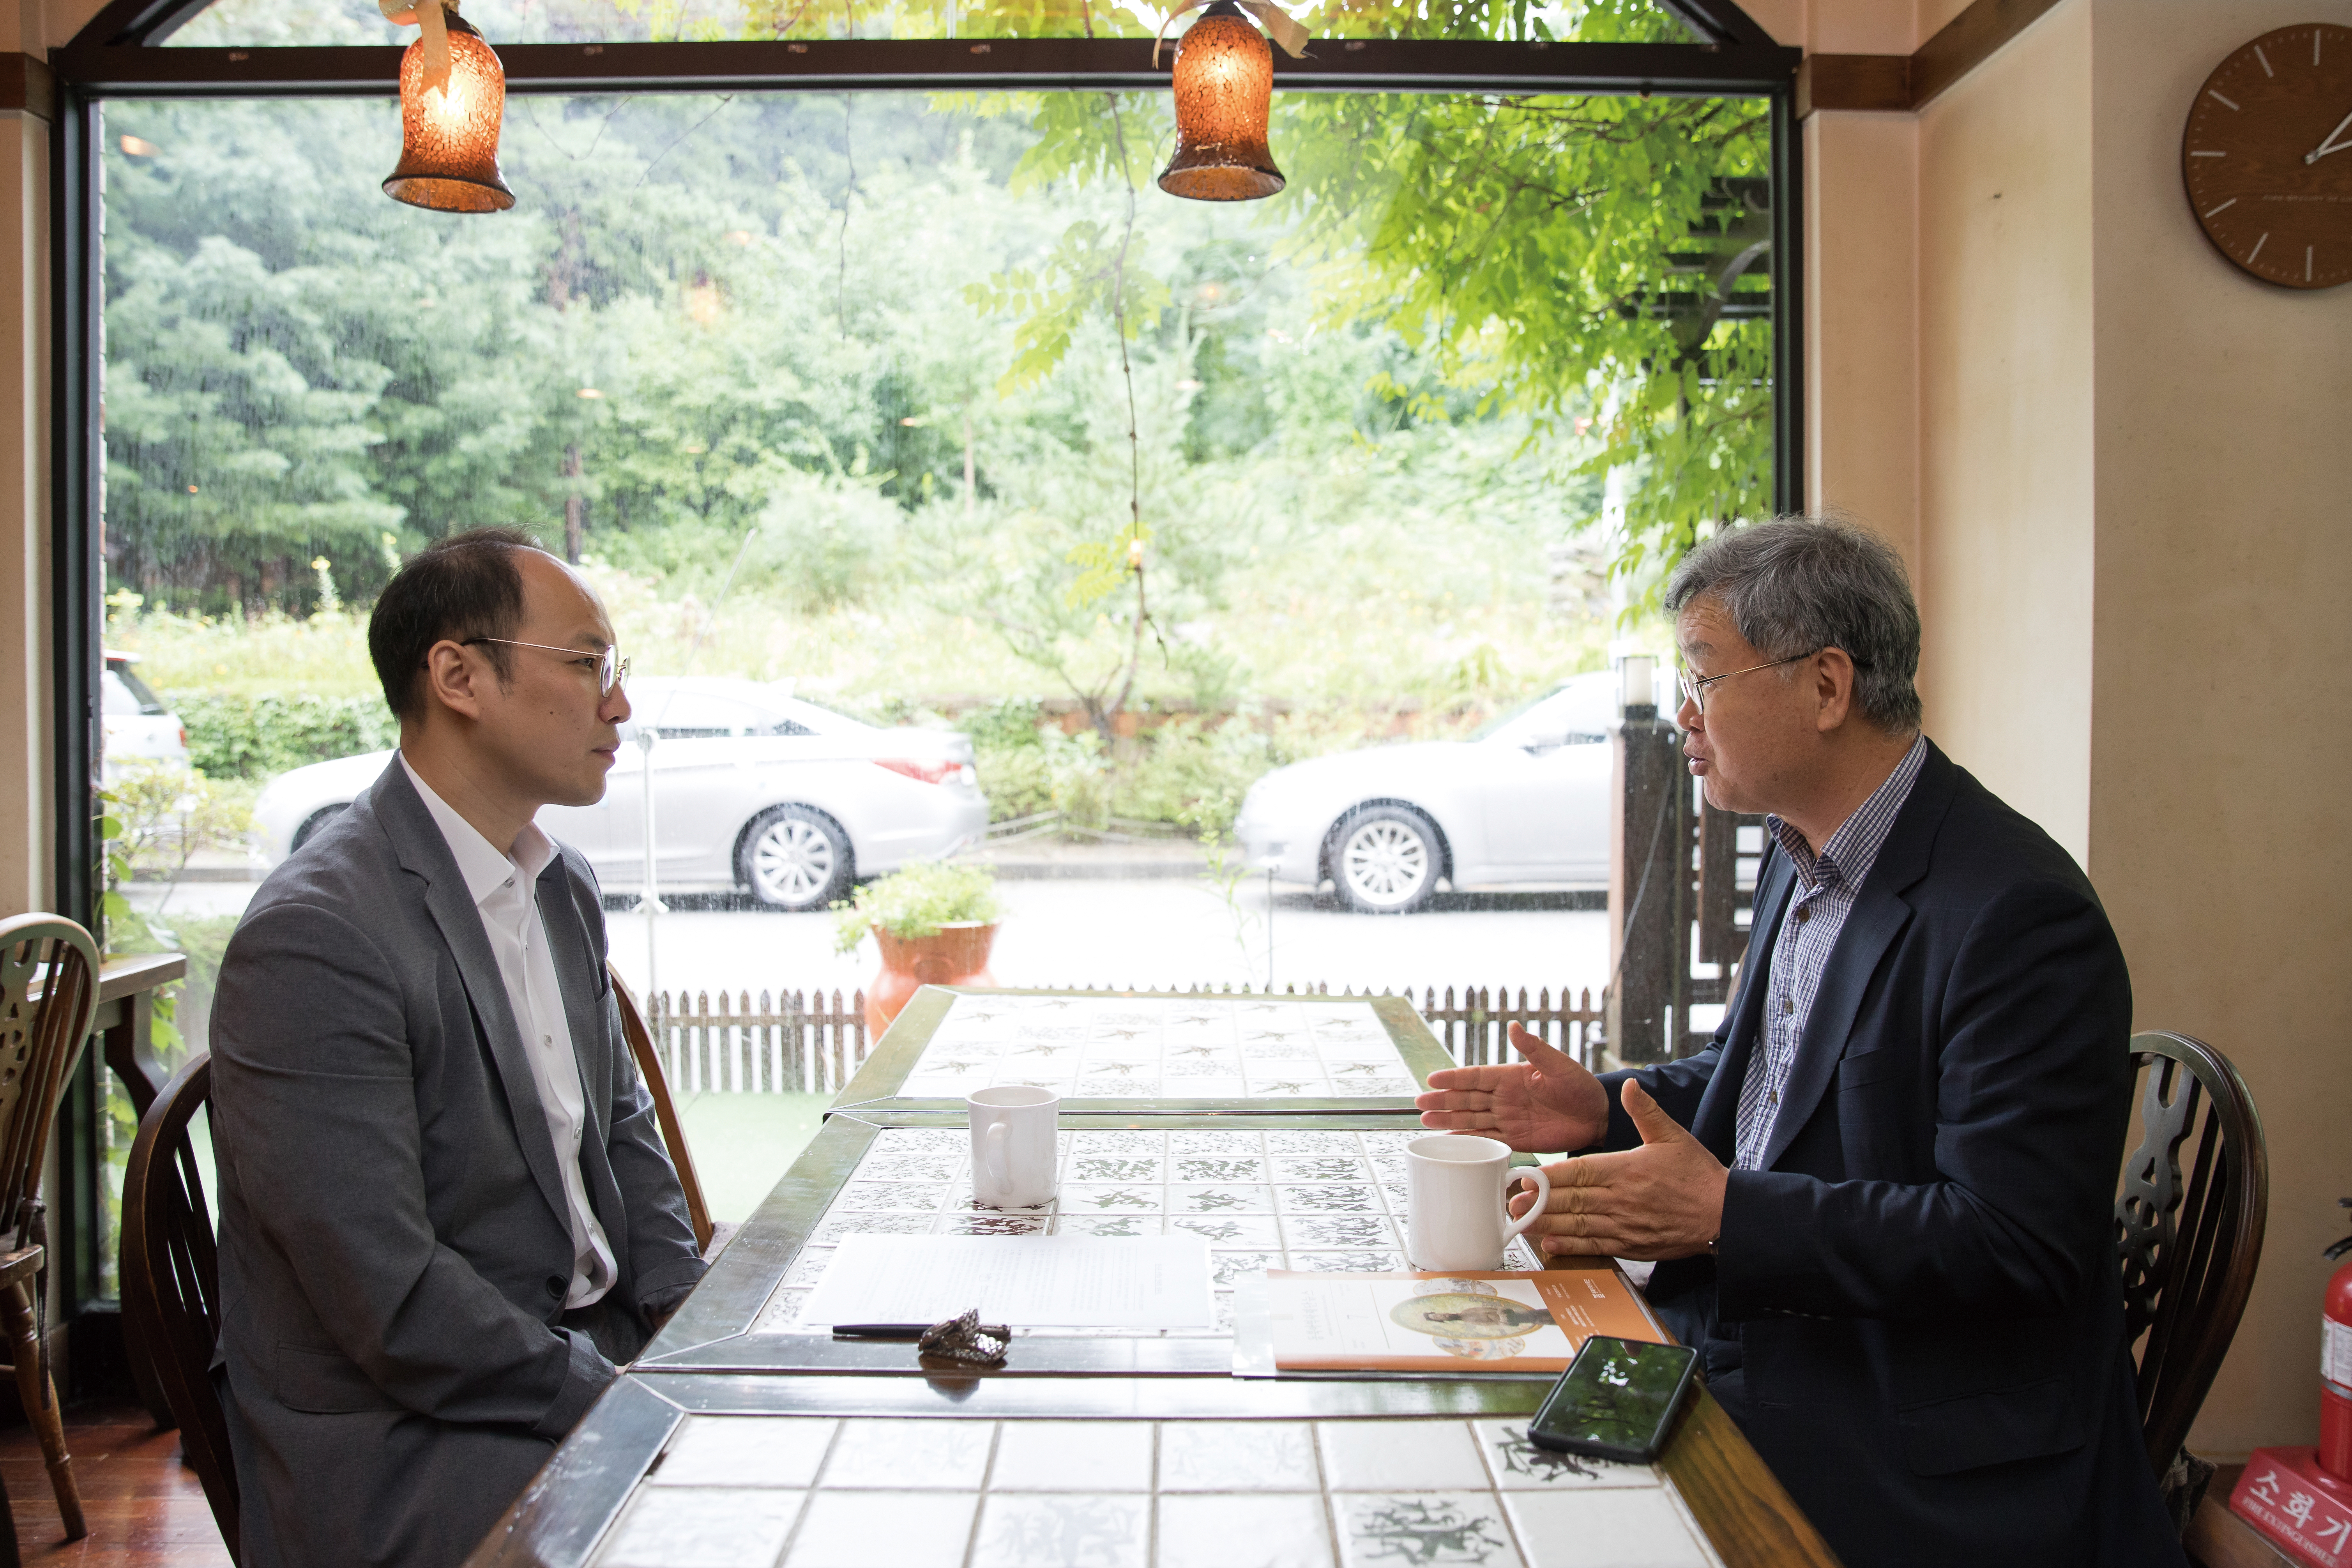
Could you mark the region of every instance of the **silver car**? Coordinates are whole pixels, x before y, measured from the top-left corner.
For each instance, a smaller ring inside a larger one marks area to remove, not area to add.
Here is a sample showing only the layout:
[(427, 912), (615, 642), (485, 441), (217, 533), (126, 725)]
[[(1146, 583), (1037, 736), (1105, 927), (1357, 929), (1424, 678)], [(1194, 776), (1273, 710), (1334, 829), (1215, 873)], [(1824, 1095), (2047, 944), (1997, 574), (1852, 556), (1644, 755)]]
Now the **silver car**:
[(104, 651), (104, 668), (100, 680), (105, 780), (110, 784), (119, 774), (121, 763), (130, 760), (184, 767), (189, 760), (186, 730), (177, 716), (136, 673), (136, 654), (109, 649)]
[[(940, 858), (984, 836), (989, 815), (967, 736), (938, 730), (877, 727), (793, 696), (786, 686), (713, 678), (642, 678), (628, 686), (633, 712), (603, 802), (583, 808), (547, 806), (537, 818), (547, 833), (585, 853), (608, 890), (643, 887), (646, 753), (638, 742), (639, 726), (651, 725), (660, 737), (653, 750), (655, 855), (662, 893), (747, 890), (762, 905), (791, 911), (820, 909), (845, 896), (853, 879), (886, 873), (911, 860)], [(274, 867), (373, 782), (393, 754), (380, 752), (292, 769), (266, 786), (254, 807), (260, 855)]]
[(1531, 882), (1599, 884), (1607, 879), (1611, 731), (1617, 720), (1618, 677), (1607, 672), (1575, 677), (1465, 741), (1384, 745), (1329, 755), (1274, 770), (1256, 782), (1245, 796), (1234, 829), (1251, 860), (1285, 880), (1318, 887), (1328, 879), (1349, 906), (1366, 912), (1398, 913), (1422, 908), (1444, 880), (1454, 887)]

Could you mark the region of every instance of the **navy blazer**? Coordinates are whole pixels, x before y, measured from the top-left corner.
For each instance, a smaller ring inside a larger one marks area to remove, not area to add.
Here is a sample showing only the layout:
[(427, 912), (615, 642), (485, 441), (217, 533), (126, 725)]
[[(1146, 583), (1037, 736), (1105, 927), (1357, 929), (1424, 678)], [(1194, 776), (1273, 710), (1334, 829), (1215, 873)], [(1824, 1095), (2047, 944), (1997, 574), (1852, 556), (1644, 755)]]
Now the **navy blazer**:
[[(1708, 1384), (1850, 1568), (2183, 1563), (2145, 1457), (2126, 1349), (2111, 1212), (2133, 1087), (2130, 982), (2118, 943), (2090, 884), (2065, 851), (1932, 746), (1832, 952), (1759, 1171), (1731, 1171), (1716, 1255), (1660, 1264), (1648, 1292), (1672, 1328), (1702, 1352)], [(1690, 1059), (1606, 1076), (1613, 1108), (1603, 1148), (1639, 1144), (1615, 1091), (1631, 1076), (1723, 1162), (1733, 1163), (1739, 1089), (1757, 1043), (1774, 943), (1797, 872), (1774, 847), (1765, 856), (1739, 990), (1708, 1047)]]

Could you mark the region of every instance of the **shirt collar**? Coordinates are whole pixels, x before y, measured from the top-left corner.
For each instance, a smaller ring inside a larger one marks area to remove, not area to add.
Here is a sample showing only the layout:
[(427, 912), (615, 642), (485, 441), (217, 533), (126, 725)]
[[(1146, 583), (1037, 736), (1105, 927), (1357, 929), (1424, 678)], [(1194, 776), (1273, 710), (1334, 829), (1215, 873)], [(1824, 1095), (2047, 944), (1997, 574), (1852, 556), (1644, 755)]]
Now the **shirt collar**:
[(478, 906), (520, 874), (527, 884), (533, 884), (555, 854), (552, 843), (534, 822), (526, 824), (516, 838), (513, 857), (501, 853), (485, 837), (436, 793), (401, 753), (401, 764), (441, 831), (466, 881), (470, 897)]
[(1768, 816), (1766, 823), (1808, 887), (1837, 882), (1857, 890), (1871, 868), (1912, 788), (1924, 762), (1926, 743), (1921, 734), (1874, 794), (1840, 826), (1816, 857), (1801, 834), (1777, 816)]

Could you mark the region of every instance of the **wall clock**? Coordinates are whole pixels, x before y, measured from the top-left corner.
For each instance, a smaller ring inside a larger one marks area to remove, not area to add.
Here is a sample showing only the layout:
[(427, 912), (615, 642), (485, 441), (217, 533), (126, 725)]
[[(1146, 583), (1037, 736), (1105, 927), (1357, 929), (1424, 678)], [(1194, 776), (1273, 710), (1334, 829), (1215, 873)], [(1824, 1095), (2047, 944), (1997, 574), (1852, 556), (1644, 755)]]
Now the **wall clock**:
[(2326, 289), (2352, 280), (2352, 27), (2309, 23), (2264, 34), (2234, 51), (2209, 76), (2189, 114), (2183, 139), (2183, 178), (2196, 218), (2211, 243), (2237, 267), (2270, 283), (2298, 289)]

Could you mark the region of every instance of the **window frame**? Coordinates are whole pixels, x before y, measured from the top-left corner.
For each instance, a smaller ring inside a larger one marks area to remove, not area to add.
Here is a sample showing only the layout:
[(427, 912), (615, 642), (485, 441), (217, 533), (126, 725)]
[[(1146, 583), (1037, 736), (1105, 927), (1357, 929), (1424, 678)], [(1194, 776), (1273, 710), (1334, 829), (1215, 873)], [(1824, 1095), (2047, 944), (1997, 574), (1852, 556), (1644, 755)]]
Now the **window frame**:
[[(102, 300), (100, 109), (110, 100), (395, 96), (401, 47), (158, 47), (211, 0), (113, 0), (67, 46), (49, 56), (58, 92), (50, 164), (54, 422), (52, 521), (58, 907), (91, 924), (100, 887), (96, 814), (100, 721), (103, 458), (100, 401)], [(1274, 57), (1277, 91), (1560, 93), (1761, 98), (1769, 100), (1775, 511), (1800, 510), (1804, 498), (1802, 163), (1796, 88), (1802, 49), (1779, 45), (1732, 0), (1654, 0), (1695, 34), (1691, 43), (1657, 44), (1352, 38), (1327, 40), (1304, 59)], [(498, 44), (509, 95), (882, 90), (1150, 90), (1166, 87), (1171, 65), (1154, 66), (1149, 39), (1076, 38)], [(117, 1304), (97, 1297), (99, 1066), (87, 1054), (60, 1111), (58, 1208), (68, 1314), (77, 1320), (111, 1316)]]

